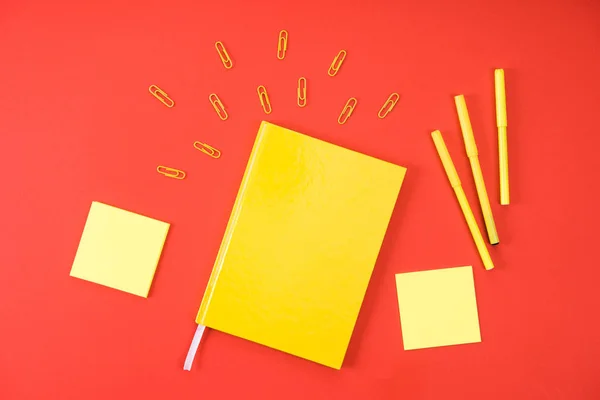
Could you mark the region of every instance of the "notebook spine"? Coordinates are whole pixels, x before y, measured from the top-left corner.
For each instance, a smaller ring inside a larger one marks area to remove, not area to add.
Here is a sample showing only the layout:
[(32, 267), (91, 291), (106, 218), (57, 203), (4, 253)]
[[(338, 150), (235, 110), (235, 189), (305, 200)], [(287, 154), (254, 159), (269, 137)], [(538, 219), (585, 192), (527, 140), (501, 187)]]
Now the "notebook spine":
[(202, 325), (206, 325), (205, 322), (212, 298), (223, 264), (226, 255), (228, 250), (230, 241), (236, 226), (241, 210), (246, 191), (252, 172), (254, 166), (259, 154), (264, 135), (266, 123), (263, 121), (252, 149), (250, 158), (243, 176), (242, 180), (225, 233), (217, 255), (209, 281), (196, 318), (196, 323)]

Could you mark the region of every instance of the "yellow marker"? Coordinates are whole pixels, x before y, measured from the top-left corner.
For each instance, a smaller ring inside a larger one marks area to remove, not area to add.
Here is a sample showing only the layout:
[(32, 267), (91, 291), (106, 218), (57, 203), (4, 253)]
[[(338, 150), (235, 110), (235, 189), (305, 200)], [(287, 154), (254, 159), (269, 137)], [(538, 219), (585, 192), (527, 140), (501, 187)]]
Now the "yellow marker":
[(332, 62), (328, 71), (328, 75), (333, 77), (337, 74), (341, 66), (345, 59), (347, 53), (345, 50), (341, 50), (336, 56)]
[(459, 95), (454, 97), (456, 106), (465, 145), (467, 155), (469, 159), (477, 191), (478, 196), (484, 219), (490, 243), (494, 245), (499, 243), (498, 235), (496, 229), (489, 200), (486, 189), (481, 168), (478, 157), (478, 152), (473, 134), (472, 128), (465, 100), (463, 95)]
[(223, 104), (219, 98), (217, 94), (213, 93), (209, 95), (209, 100), (221, 120), (226, 120), (228, 117), (228, 115)]
[(338, 118), (338, 123), (341, 124), (345, 124), (352, 114), (357, 104), (357, 99), (352, 97), (348, 100)]
[(457, 173), (440, 131), (437, 130), (431, 133), (433, 140), (442, 163), (451, 185), (456, 195), (461, 208), (486, 270), (490, 270), (495, 267), (492, 261), (487, 248), (470, 207)]
[(208, 144), (197, 141), (195, 141), (193, 145), (196, 149), (208, 155), (213, 158), (220, 158), (221, 154), (221, 152)]
[(261, 85), (262, 86), (258, 86), (257, 91), (261, 105), (263, 109), (263, 110), (266, 114), (270, 114), (272, 112), (272, 108), (270, 102), (267, 91), (265, 87)]
[(149, 88), (149, 92), (166, 106), (170, 108), (172, 108), (175, 104), (173, 100), (168, 96), (168, 94), (161, 89), (155, 85), (150, 85)]
[(307, 102), (306, 93), (307, 92), (306, 85), (306, 80), (304, 77), (300, 77), (298, 80), (297, 95), (297, 103), (299, 107), (305, 107)]
[(399, 99), (399, 94), (397, 93), (392, 93), (386, 101), (381, 108), (378, 113), (378, 117), (381, 119), (385, 118), (392, 110), (395, 106)]
[(510, 203), (509, 190), (508, 162), (507, 139), (507, 124), (506, 103), (505, 86), (504, 69), (495, 69), (495, 90), (496, 116), (498, 131), (499, 155), (500, 185), (500, 205), (507, 205)]
[(168, 167), (162, 166), (158, 166), (157, 168), (157, 172), (168, 177), (174, 178), (179, 180), (184, 179), (186, 175), (185, 172), (180, 170)]
[(215, 47), (221, 60), (223, 64), (226, 69), (231, 69), (233, 65), (232, 59), (230, 57), (222, 42), (218, 41), (215, 43)]
[(278, 43), (277, 59), (283, 60), (285, 57), (286, 52), (287, 48), (288, 38), (288, 32), (285, 30), (281, 30), (279, 34)]

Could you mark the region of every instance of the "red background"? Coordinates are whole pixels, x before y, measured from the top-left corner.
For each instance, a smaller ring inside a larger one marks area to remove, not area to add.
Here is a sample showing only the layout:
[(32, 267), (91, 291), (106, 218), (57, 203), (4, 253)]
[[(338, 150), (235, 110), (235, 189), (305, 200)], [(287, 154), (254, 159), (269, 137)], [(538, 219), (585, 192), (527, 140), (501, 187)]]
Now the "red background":
[[(100, 2), (3, 0), (0, 8), (0, 159), (3, 167), (0, 218), (0, 399), (182, 399), (186, 398), (335, 399), (591, 399), (600, 397), (599, 371), (598, 266), (592, 252), (598, 237), (597, 190), (600, 136), (596, 128), (600, 101), (600, 3), (596, 1), (303, 1), (104, 1)], [(195, 327), (194, 321), (262, 114), (255, 87), (266, 85), (274, 110), (267, 120), (407, 167), (408, 172), (341, 371), (337, 371), (215, 331), (207, 333), (191, 374), (181, 370)], [(68, 276), (90, 205), (95, 199), (172, 223), (148, 300)], [(394, 273), (473, 264), (483, 343), (403, 352), (394, 279)], [(483, 225), (452, 99), (461, 92), (466, 96), (501, 242), (490, 250), (497, 269), (485, 272), (430, 138), (431, 130), (441, 129), (482, 229)], [(506, 69), (512, 205), (499, 207), (493, 68)], [(148, 85), (157, 84), (175, 98), (176, 106), (169, 110), (148, 94)], [(395, 110), (383, 121), (375, 115), (389, 94), (396, 91), (402, 96)], [(308, 106), (302, 110), (294, 104), (297, 77), (308, 79)], [(335, 122), (344, 102), (355, 95), (359, 106), (344, 127)], [(231, 117), (224, 123), (217, 118), (206, 96), (218, 92)], [(181, 168), (189, 174), (183, 182), (163, 177), (154, 170), (160, 164)], [(325, 71), (340, 48), (349, 54), (338, 76), (330, 79)], [(224, 152), (216, 161), (192, 149), (194, 139), (207, 142)], [(284, 62), (275, 59), (278, 30), (289, 30), (289, 48)], [(223, 69), (213, 46), (223, 40), (236, 65), (230, 70)]]

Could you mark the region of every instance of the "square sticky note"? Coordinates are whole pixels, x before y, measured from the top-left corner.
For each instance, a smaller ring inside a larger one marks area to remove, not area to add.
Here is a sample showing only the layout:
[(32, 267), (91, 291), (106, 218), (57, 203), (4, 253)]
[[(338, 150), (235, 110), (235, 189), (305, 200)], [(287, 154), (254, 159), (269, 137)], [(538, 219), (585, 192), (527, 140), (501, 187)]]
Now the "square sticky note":
[(472, 267), (467, 266), (446, 269), (396, 274), (396, 281), (402, 333), (405, 350), (479, 342), (481, 341)]
[(70, 275), (79, 278), (137, 295), (147, 297), (150, 288), (169, 227), (168, 223), (163, 222), (98, 202), (93, 201), (83, 232)]

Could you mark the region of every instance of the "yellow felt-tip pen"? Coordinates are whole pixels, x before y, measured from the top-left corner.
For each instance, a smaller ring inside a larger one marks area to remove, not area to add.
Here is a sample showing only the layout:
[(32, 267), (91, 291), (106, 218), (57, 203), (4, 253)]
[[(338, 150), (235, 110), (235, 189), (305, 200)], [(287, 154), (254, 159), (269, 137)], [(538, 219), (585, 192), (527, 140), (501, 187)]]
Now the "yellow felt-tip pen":
[(474, 241), (486, 270), (490, 270), (495, 268), (487, 248), (463, 189), (455, 167), (448, 151), (440, 131), (438, 130), (431, 133), (435, 146), (451, 185), (455, 193), (465, 218)]
[(506, 103), (505, 86), (504, 69), (495, 69), (495, 91), (496, 117), (498, 132), (499, 159), (500, 191), (500, 205), (507, 205), (510, 203), (509, 188), (508, 163), (507, 136), (507, 124)]
[(459, 95), (454, 97), (459, 120), (464, 141), (467, 155), (469, 159), (477, 192), (485, 223), (490, 243), (494, 245), (499, 243), (499, 240), (484, 180), (478, 156), (478, 152), (474, 137), (466, 103), (463, 95)]

